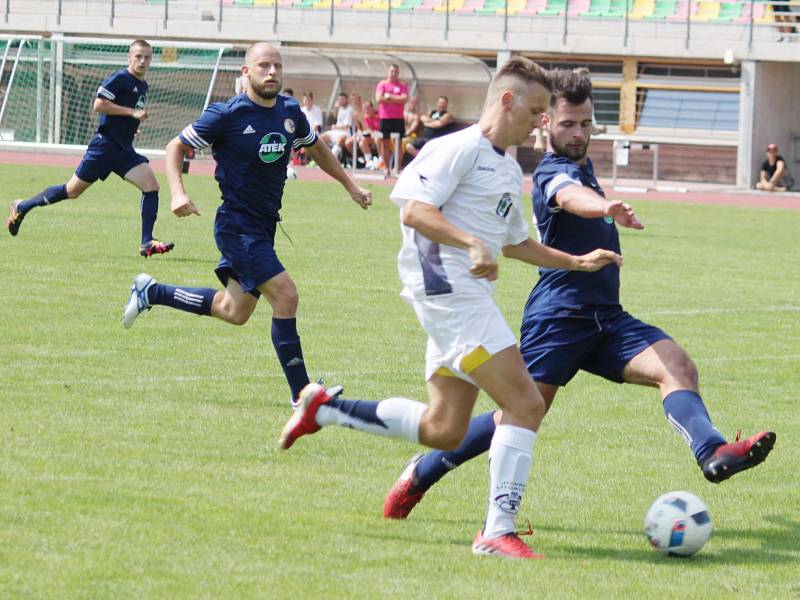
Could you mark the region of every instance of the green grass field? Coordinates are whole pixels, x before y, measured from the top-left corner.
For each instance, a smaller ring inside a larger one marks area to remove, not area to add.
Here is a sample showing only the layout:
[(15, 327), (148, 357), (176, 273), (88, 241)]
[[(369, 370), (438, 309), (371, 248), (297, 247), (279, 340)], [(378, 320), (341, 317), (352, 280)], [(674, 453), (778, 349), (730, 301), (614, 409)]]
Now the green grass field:
[[(779, 434), (775, 450), (763, 465), (716, 487), (705, 481), (680, 437), (666, 424), (656, 391), (580, 375), (562, 392), (541, 430), (521, 517), (530, 519), (536, 532), (531, 544), (547, 558), (526, 563), (471, 556), (470, 543), (483, 518), (488, 476), (484, 457), (442, 480), (406, 522), (388, 522), (381, 515), (384, 495), (415, 448), (409, 444), (332, 428), (302, 440), (287, 454), (276, 451), (277, 436), (289, 414), (288, 391), (271, 346), (266, 302), (242, 329), (158, 306), (126, 331), (119, 323), (132, 276), (144, 269), (164, 282), (216, 286), (212, 226), (218, 195), (211, 178), (189, 176), (186, 183), (204, 216), (179, 220), (168, 212), (168, 193), (163, 193), (157, 236), (177, 243), (172, 255), (145, 260), (138, 257), (138, 193), (117, 179), (94, 187), (80, 200), (31, 212), (16, 239), (0, 233), (0, 355), (4, 374), (0, 404), (0, 598), (299, 598), (726, 598), (731, 597), (796, 598), (800, 596), (799, 384), (800, 380), (800, 263), (796, 259), (800, 212), (639, 202), (634, 205), (648, 228), (641, 232), (621, 231), (624, 256), (622, 298), (627, 310), (665, 329), (689, 351), (699, 367), (704, 397), (716, 424), (727, 437), (772, 428)], [(283, 224), (293, 243), (279, 234), (278, 252), (301, 291), (299, 326), (311, 375), (344, 385), (350, 397), (423, 396), (424, 333), (399, 295), (395, 258), (400, 239), (397, 216), (384, 187), (375, 187), (376, 204), (368, 213), (356, 208), (336, 184), (288, 182)], [(655, 496), (674, 489), (692, 490), (709, 504), (715, 530), (707, 546), (693, 559), (664, 559), (650, 549), (641, 529), (644, 513)], [(504, 261), (496, 298), (515, 329), (535, 274), (532, 268)], [(70, 170), (2, 165), (3, 198), (26, 196), (68, 178)], [(491, 407), (482, 395), (479, 410)]]

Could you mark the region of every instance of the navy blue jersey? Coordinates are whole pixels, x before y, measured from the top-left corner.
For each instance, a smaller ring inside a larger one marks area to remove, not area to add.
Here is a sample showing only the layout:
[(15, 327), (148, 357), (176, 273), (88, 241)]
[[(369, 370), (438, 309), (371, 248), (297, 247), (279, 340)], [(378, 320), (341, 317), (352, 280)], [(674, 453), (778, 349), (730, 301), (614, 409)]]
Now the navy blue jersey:
[[(136, 109), (144, 109), (148, 88), (146, 81), (138, 79), (125, 69), (112, 73), (101, 85), (96, 92), (96, 97), (108, 100), (120, 106)], [(140, 120), (127, 116), (113, 116), (100, 113), (97, 132), (115, 141), (124, 147), (131, 146), (136, 132), (140, 124)]]
[(296, 100), (278, 95), (274, 107), (263, 107), (250, 100), (245, 93), (222, 103), (211, 104), (195, 123), (186, 127), (179, 135), (181, 142), (198, 149), (211, 145), (216, 164), (215, 176), (220, 188), (224, 205), (233, 210), (258, 218), (279, 219), (282, 194), (287, 174), (287, 167), (292, 149), (313, 145), (317, 138)]
[[(604, 193), (597, 180), (590, 159), (584, 166), (564, 157), (547, 152), (533, 174), (533, 212), (541, 243), (571, 254), (582, 255), (599, 248), (620, 252), (619, 238), (615, 223), (611, 217), (585, 218), (560, 209), (555, 199), (557, 192), (566, 186), (577, 185), (586, 186), (604, 197)], [(593, 273), (547, 268), (539, 268), (540, 278), (532, 292), (525, 309), (525, 320), (536, 312), (564, 309), (574, 309), (589, 306), (602, 306), (619, 305), (619, 268), (611, 264)]]

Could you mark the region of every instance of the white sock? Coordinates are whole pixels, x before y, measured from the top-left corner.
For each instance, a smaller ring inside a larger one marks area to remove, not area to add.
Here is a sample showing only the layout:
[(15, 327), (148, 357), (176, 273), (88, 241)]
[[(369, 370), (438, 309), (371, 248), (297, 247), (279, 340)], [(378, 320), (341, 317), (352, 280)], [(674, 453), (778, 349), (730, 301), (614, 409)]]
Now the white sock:
[(365, 153), (365, 159), (368, 163), (372, 161), (373, 159), (373, 155), (370, 153)]
[(379, 402), (367, 401), (354, 401), (348, 400), (338, 401), (336, 406), (325, 404), (319, 406), (316, 415), (316, 421), (320, 426), (339, 425), (387, 437), (395, 438), (399, 437), (417, 444), (419, 443), (419, 429), (421, 417), (427, 409), (427, 405), (405, 398), (390, 398)]
[(532, 452), (537, 434), (529, 429), (508, 425), (498, 425), (494, 434), (489, 452), (490, 493), (483, 535), (488, 540), (516, 530), (516, 518), (524, 493), (532, 462)]

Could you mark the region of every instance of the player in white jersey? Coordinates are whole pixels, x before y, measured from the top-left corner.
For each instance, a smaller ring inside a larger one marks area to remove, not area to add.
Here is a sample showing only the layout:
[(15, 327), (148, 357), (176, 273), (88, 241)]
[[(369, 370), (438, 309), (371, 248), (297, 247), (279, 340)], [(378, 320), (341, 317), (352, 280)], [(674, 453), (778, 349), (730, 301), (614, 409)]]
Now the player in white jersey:
[(404, 292), (429, 336), (425, 363), (429, 406), (404, 398), (391, 398), (379, 402), (346, 400), (314, 383), (302, 390), (298, 409), (283, 429), (279, 445), (287, 450), (300, 436), (316, 432), (323, 426), (336, 424), (389, 437), (399, 437), (434, 448), (456, 448), (464, 436), (480, 388), (503, 409), (503, 420), (497, 427), (490, 451), (490, 492), (486, 520), (473, 541), (473, 552), (517, 558), (540, 558), (517, 535), (515, 522), (531, 466), (531, 455), (538, 428), (545, 413), (545, 404), (522, 361), (515, 338), (493, 300), (493, 284), (498, 275), (497, 253), (533, 264), (564, 269), (597, 270), (612, 262), (622, 264), (620, 255), (601, 249), (579, 257), (548, 248), (528, 236), (528, 228), (520, 212), (521, 170), (505, 149), (524, 142), (549, 104), (550, 84), (548, 73), (527, 58), (514, 57), (500, 69), (490, 85), (481, 119), (476, 126), (429, 143), (402, 175), (390, 197), (402, 208), (403, 244), (398, 261)]

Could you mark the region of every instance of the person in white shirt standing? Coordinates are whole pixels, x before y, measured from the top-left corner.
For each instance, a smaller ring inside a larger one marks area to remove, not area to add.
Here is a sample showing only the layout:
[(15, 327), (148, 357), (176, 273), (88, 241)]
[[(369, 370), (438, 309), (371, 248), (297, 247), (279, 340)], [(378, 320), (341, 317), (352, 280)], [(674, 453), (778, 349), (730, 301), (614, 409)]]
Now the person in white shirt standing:
[(411, 304), (428, 336), (425, 368), (429, 405), (402, 398), (390, 398), (379, 402), (344, 400), (340, 388), (327, 390), (318, 384), (310, 384), (301, 392), (299, 406), (282, 431), (279, 445), (286, 450), (301, 436), (335, 424), (388, 437), (397, 437), (436, 448), (456, 448), (464, 437), (479, 390), (483, 389), (503, 410), (503, 420), (496, 430), (489, 454), (490, 492), (485, 523), (473, 541), (473, 553), (518, 558), (541, 558), (516, 533), (516, 519), (532, 464), (532, 452), (538, 429), (546, 411), (543, 399), (524, 366), (514, 335), (494, 301), (492, 283), (498, 276), (498, 253), (535, 265), (574, 270), (597, 270), (612, 262), (622, 264), (619, 254), (600, 249), (579, 257), (548, 248), (531, 238), (520, 205), (522, 170), (506, 150), (525, 141), (548, 106), (551, 86), (548, 73), (529, 59), (514, 57), (501, 67), (490, 85), (479, 124), (429, 142), (403, 172), (390, 197), (401, 209), (403, 244), (398, 259), (398, 270), (404, 285), (402, 296)]

